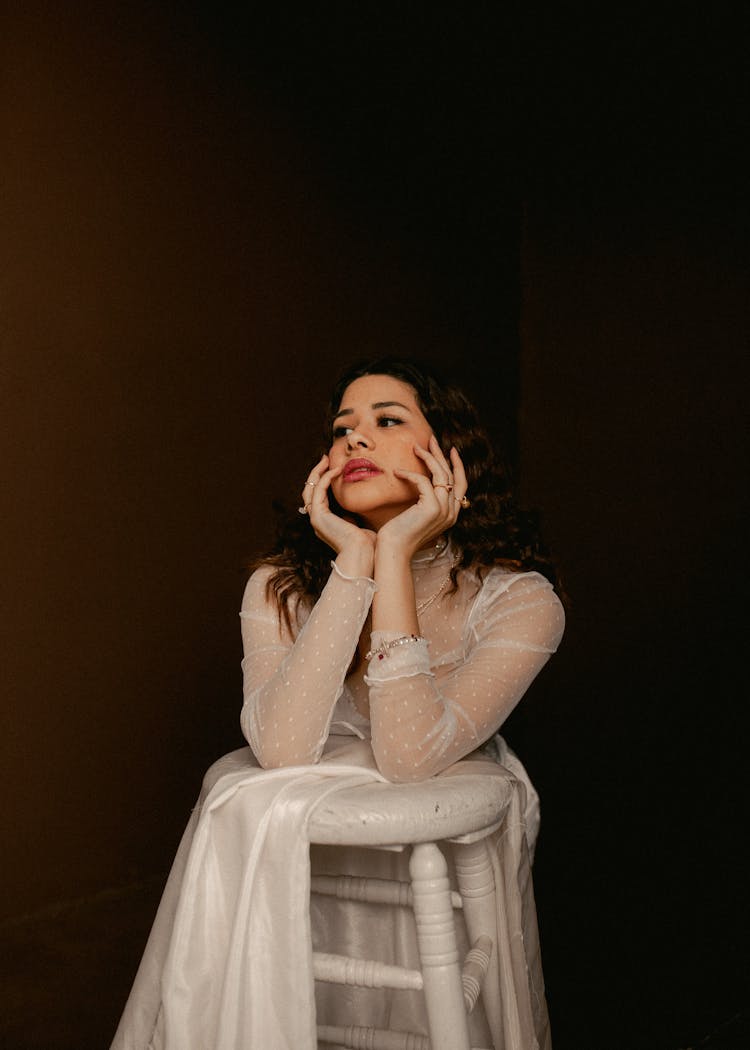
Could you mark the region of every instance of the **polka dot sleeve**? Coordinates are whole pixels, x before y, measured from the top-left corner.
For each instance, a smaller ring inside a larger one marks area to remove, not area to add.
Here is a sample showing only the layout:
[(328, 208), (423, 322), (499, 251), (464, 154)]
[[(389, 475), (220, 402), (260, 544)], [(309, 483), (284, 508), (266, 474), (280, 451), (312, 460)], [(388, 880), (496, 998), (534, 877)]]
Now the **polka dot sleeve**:
[(243, 707), (241, 717), (242, 729), (260, 764), (267, 768), (316, 763), (321, 755), (335, 704), (339, 696), (372, 600), (376, 584), (367, 578), (347, 578), (333, 564), (333, 571), (320, 597), (298, 633), (291, 634), (280, 621), (275, 603), (266, 597), (266, 585), (272, 570), (264, 567), (254, 573), (247, 584), (240, 613), (243, 643)]
[[(430, 632), (425, 630), (428, 640), (392, 648), (383, 659), (371, 658), (366, 679), (369, 690), (373, 751), (380, 771), (391, 781), (420, 780), (435, 775), (471, 752), (493, 735), (518, 702), (559, 643), (565, 623), (562, 607), (547, 580), (535, 573), (513, 575), (495, 572), (489, 575), (476, 598), (463, 627), (461, 651), (452, 662), (438, 666), (431, 663)], [(373, 632), (373, 647), (390, 638)]]

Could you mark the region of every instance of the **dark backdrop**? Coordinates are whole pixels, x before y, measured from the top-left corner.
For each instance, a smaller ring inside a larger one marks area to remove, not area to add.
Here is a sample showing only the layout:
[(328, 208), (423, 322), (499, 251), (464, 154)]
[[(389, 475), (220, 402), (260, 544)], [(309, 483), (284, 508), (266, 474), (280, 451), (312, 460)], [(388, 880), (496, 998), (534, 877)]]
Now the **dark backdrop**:
[(747, 220), (741, 152), (747, 97), (739, 45), (743, 28), (724, 13), (586, 18), (570, 10), (543, 19), (479, 4), (457, 11), (328, 5), (324, 12), (264, 14), (154, 4), (119, 11), (78, 4), (57, 11), (26, 7), (5, 26), (2, 390), (4, 564), (4, 842), (13, 844), (1, 894), (6, 915), (16, 916), (165, 871), (206, 765), (240, 743), (238, 610), (245, 561), (271, 537), (271, 497), (293, 498), (318, 445), (319, 406), (335, 371), (364, 348), (427, 353), (468, 385), (517, 468), (526, 501), (541, 505), (570, 592), (569, 627), (563, 647), (507, 727), (542, 790), (545, 819), (535, 878), (556, 1047), (685, 1046), (746, 1008), (743, 981), (742, 764), (745, 460), (741, 381), (746, 372)]

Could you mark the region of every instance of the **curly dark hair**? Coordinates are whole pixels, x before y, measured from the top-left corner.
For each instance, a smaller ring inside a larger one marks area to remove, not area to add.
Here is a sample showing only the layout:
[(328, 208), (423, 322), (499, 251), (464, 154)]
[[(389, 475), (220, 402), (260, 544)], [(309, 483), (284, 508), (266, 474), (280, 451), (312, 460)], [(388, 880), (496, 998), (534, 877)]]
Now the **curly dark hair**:
[[(369, 375), (388, 375), (411, 386), (418, 404), (444, 452), (455, 446), (466, 470), (471, 509), (460, 514), (449, 535), (455, 558), (450, 578), (453, 592), (460, 569), (472, 569), (481, 579), (490, 568), (500, 565), (514, 571), (539, 571), (555, 585), (556, 577), (554, 565), (540, 538), (537, 513), (520, 510), (513, 495), (510, 474), (500, 455), (496, 454), (471, 402), (459, 388), (443, 383), (434, 372), (412, 361), (387, 356), (358, 362), (343, 373), (333, 389), (326, 417), (325, 444), (331, 444), (331, 426), (346, 388), (357, 379)], [(306, 518), (288, 510), (282, 520), (273, 549), (253, 563), (252, 569), (266, 564), (275, 568), (268, 582), (268, 596), (276, 600), (282, 619), (291, 627), (291, 603), (313, 604), (318, 598), (330, 574), (331, 549), (315, 535)], [(329, 500), (332, 511), (342, 513), (330, 490)]]

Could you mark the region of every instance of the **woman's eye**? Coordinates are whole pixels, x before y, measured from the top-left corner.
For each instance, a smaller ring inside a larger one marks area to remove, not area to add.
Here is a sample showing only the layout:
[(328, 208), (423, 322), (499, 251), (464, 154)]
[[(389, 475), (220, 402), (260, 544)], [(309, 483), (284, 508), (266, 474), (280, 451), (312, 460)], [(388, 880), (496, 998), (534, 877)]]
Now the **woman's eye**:
[(352, 429), (344, 426), (338, 426), (333, 429), (333, 438), (335, 439), (346, 436)]
[(383, 416), (378, 418), (378, 426), (383, 427), (390, 427), (398, 425), (401, 425), (402, 421), (401, 419), (394, 417), (387, 416)]

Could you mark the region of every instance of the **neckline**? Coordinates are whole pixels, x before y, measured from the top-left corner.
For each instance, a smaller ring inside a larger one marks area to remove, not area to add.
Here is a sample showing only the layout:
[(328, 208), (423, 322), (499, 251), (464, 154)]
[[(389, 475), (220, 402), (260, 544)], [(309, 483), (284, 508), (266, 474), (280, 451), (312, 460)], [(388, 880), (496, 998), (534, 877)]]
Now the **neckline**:
[(412, 556), (411, 563), (412, 568), (420, 568), (429, 566), (440, 563), (452, 557), (452, 550), (450, 539), (446, 538), (444, 543), (439, 548), (435, 545), (423, 550), (418, 551)]

